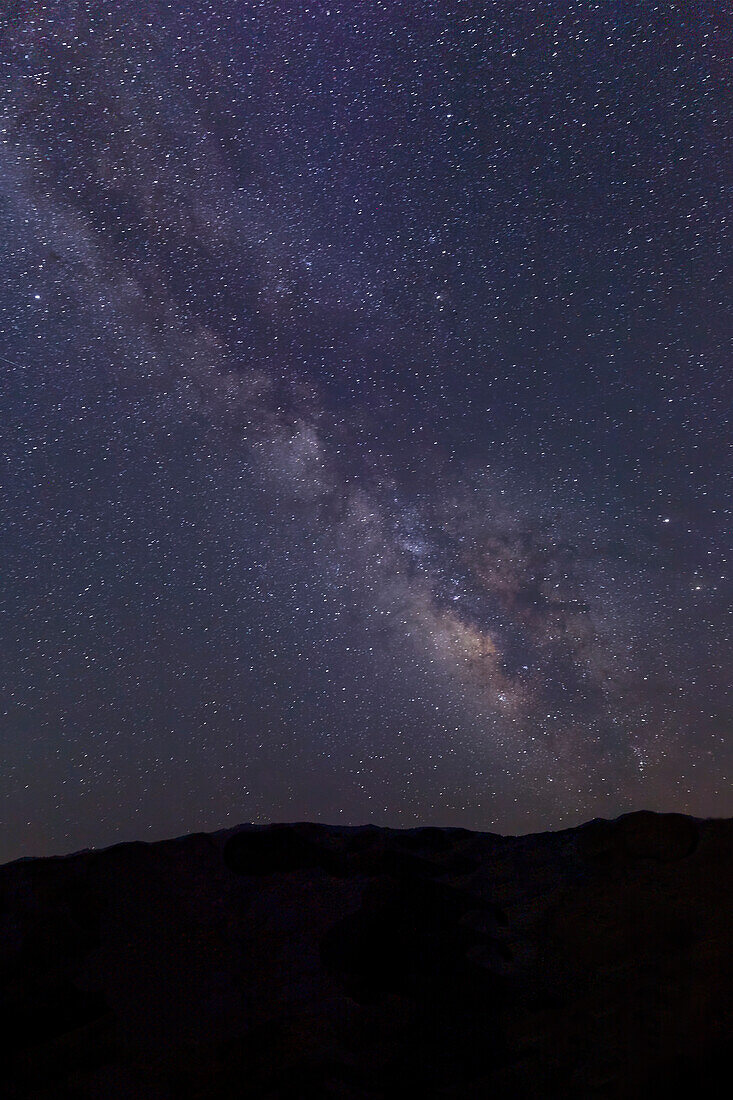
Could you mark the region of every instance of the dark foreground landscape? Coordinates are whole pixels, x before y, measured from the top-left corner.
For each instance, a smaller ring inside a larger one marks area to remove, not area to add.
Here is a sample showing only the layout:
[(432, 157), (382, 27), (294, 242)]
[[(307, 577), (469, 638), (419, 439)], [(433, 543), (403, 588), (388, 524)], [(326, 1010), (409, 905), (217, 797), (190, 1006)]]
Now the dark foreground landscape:
[(135, 843), (58, 859), (24, 860), (0, 868), (0, 995), (4, 1008), (0, 1093), (10, 1098), (221, 1098), (536, 1097), (728, 1096), (733, 1028), (733, 820), (697, 820), (676, 815), (637, 813), (563, 832), (511, 838), (460, 830), (348, 828), (307, 824), (244, 828), (152, 844)]

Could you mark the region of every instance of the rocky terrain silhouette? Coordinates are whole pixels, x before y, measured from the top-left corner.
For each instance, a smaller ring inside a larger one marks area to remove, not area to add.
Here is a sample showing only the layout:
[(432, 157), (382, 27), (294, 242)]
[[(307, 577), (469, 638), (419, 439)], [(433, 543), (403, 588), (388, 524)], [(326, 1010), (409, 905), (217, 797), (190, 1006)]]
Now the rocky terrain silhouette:
[(725, 1095), (733, 1035), (733, 822), (640, 812), (562, 832), (516, 837), (434, 828), (407, 830), (306, 824), (254, 826), (150, 844), (136, 843), (59, 858), (17, 861), (0, 869), (0, 996), (6, 1011), (0, 1039), (0, 1093), (6, 1097), (152, 1100), (257, 1097), (275, 1099), (404, 1097), (660, 1097)]

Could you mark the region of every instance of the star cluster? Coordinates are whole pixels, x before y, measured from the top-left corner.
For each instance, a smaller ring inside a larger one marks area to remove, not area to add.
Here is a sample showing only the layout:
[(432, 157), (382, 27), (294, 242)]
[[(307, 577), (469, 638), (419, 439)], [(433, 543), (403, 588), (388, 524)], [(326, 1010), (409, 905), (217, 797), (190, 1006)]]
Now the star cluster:
[(731, 13), (726, 4), (364, 0), (269, 3), (264, 0), (75, 0), (14, 3), (0, 9), (0, 360), (2, 487), (0, 859), (268, 819), (449, 824), (522, 833), (642, 807), (710, 815), (733, 813), (730, 601), (731, 459), (729, 148)]

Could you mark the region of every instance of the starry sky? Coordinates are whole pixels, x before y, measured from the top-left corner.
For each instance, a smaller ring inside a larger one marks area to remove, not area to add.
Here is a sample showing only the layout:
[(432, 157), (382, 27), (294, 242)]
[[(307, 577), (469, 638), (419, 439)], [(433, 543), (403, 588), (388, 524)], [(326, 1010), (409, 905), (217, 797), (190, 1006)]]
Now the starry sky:
[(733, 738), (731, 608), (730, 107), (733, 7), (727, 2), (388, 0), (4, 0), (0, 5), (0, 687), (0, 860), (270, 820), (452, 825), (514, 833), (560, 828), (641, 807), (719, 816), (733, 813)]

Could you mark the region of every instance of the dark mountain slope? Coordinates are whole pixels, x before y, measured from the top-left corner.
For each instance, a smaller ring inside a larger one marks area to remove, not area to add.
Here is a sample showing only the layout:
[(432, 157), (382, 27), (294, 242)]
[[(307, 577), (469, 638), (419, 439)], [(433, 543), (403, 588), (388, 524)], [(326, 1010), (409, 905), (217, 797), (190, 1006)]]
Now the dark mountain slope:
[(717, 1095), (727, 1070), (733, 1029), (733, 821), (637, 813), (559, 833), (509, 838), (460, 830), (349, 828), (305, 824), (252, 827), (146, 845), (138, 843), (56, 859), (20, 861), (0, 869), (0, 992), (7, 1022), (0, 1037), (2, 1094), (11, 1097), (129, 1098), (290, 1097), (609, 1097)]

